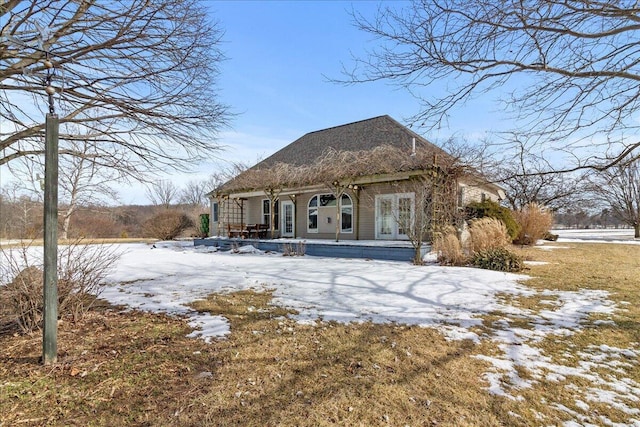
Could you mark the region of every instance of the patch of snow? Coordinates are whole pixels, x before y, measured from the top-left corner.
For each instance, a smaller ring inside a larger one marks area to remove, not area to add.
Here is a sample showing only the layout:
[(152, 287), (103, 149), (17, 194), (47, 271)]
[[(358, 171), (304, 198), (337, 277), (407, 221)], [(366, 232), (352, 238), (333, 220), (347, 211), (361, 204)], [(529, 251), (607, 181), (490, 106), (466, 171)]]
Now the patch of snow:
[(634, 239), (634, 229), (558, 229), (551, 232), (559, 235), (557, 242), (607, 243), (628, 244), (635, 245), (640, 244), (640, 239)]
[(264, 254), (264, 252), (256, 248), (252, 245), (245, 245), (247, 246), (242, 246), (236, 249), (233, 249), (229, 252), (233, 253), (242, 254)]
[(533, 247), (535, 248), (548, 251), (560, 249), (570, 249), (570, 247), (568, 246), (555, 246), (541, 245), (537, 245)]
[(547, 265), (549, 264), (549, 262), (543, 261), (531, 261), (525, 260), (524, 263), (526, 265), (536, 266)]

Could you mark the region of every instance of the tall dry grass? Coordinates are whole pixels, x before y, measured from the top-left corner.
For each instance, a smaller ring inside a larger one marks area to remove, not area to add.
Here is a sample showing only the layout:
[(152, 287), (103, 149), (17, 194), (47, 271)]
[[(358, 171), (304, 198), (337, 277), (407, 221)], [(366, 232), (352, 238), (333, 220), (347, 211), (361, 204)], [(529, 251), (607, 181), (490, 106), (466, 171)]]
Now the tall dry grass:
[(458, 266), (466, 264), (468, 258), (464, 252), (456, 231), (453, 227), (447, 227), (443, 232), (435, 237), (433, 243), (433, 249), (437, 254), (437, 260), (440, 265), (449, 265)]
[(520, 227), (520, 231), (513, 243), (524, 245), (534, 245), (538, 240), (542, 239), (551, 228), (553, 224), (553, 213), (544, 207), (534, 203), (530, 203), (520, 210), (514, 212), (514, 216)]
[(510, 244), (511, 240), (506, 227), (502, 221), (496, 218), (484, 217), (485, 218), (476, 219), (472, 221), (469, 227), (469, 232), (471, 236), (471, 252), (477, 252), (492, 249), (503, 248)]

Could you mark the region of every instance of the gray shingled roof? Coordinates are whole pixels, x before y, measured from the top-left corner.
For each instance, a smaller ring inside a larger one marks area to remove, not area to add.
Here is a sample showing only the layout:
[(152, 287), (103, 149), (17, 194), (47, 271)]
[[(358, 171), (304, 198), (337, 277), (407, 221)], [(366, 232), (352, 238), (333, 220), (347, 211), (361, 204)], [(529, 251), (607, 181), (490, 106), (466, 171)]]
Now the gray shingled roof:
[(257, 164), (253, 167), (258, 169), (271, 167), (277, 163), (284, 163), (296, 165), (302, 165), (311, 164), (323, 154), (327, 149), (332, 148), (337, 151), (351, 151), (370, 150), (379, 146), (386, 145), (405, 149), (411, 154), (413, 137), (415, 138), (418, 149), (425, 146), (437, 152), (445, 153), (422, 137), (399, 123), (388, 115), (368, 119), (308, 133)]

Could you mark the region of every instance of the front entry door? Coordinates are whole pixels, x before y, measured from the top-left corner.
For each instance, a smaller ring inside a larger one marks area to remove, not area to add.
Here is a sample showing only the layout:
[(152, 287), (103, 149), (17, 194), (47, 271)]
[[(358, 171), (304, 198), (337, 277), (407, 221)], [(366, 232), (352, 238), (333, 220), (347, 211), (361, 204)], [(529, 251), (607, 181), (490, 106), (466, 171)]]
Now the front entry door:
[(281, 204), (282, 213), (281, 218), (282, 218), (281, 231), (282, 237), (295, 237), (295, 204), (291, 201), (282, 201)]

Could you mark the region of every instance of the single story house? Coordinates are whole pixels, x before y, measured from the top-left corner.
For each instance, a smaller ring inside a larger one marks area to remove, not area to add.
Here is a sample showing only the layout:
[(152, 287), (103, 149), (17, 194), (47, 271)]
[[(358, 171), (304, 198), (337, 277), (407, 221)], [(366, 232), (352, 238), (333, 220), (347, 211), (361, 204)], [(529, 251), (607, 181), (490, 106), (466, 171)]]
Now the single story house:
[[(498, 201), (505, 197), (502, 189), (457, 163), (453, 157), (390, 117), (386, 115), (308, 133), (229, 181), (210, 193), (210, 235), (226, 237), (257, 237), (352, 240), (408, 240), (420, 217), (426, 215), (433, 223), (441, 212), (455, 212), (470, 202), (487, 198)], [(423, 194), (424, 187), (429, 189), (427, 199)], [(425, 234), (426, 228), (417, 231)], [(439, 197), (446, 191), (447, 197)]]

